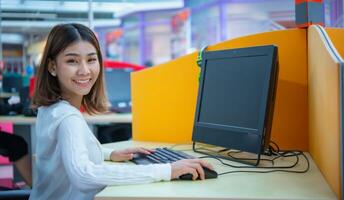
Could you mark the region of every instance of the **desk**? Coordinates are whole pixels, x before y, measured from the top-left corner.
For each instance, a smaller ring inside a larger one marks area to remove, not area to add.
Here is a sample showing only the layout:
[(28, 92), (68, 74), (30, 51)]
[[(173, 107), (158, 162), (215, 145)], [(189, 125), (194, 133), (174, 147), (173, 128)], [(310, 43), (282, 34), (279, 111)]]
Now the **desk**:
[(9, 98), (13, 96), (19, 96), (19, 93), (14, 93), (4, 92), (0, 92), (0, 98)]
[[(127, 114), (107, 113), (109, 114), (95, 115), (89, 115), (85, 114), (85, 119), (87, 122), (91, 127), (95, 125), (103, 125), (113, 123), (131, 123), (132, 119), (132, 114)], [(15, 125), (30, 125), (31, 145), (33, 148), (35, 145), (35, 127), (36, 117), (27, 117), (22, 115), (18, 115), (16, 116), (0, 116), (0, 121), (5, 121), (12, 122), (14, 126)]]
[[(104, 125), (114, 123), (131, 123), (132, 121), (132, 114), (127, 114), (107, 113), (109, 114), (96, 115), (90, 116), (92, 115), (84, 115), (85, 119), (89, 125), (92, 131), (95, 132), (95, 125)], [(27, 117), (22, 115), (19, 115), (15, 116), (0, 116), (0, 122), (4, 121), (11, 122), (15, 125), (29, 125), (31, 130), (27, 131), (30, 135), (31, 150), (30, 151), (33, 156), (35, 155), (35, 150), (36, 138), (35, 129), (36, 117)], [(34, 157), (32, 160), (32, 168), (34, 172), (34, 159)]]
[[(87, 123), (95, 125), (100, 125), (112, 123), (131, 123), (132, 119), (132, 115), (130, 114), (126, 114), (108, 113), (110, 114), (94, 115), (90, 115), (84, 114), (85, 120), (86, 118)], [(36, 120), (36, 117), (28, 117), (21, 115), (18, 115), (14, 116), (0, 116), (0, 121), (9, 121), (13, 123), (15, 125), (31, 125), (35, 124)]]
[[(186, 199), (190, 200), (197, 199), (262, 199), (293, 199), (314, 200), (318, 199), (327, 200), (335, 200), (336, 196), (327, 183), (309, 155), (307, 154), (310, 161), (310, 170), (306, 173), (302, 174), (278, 172), (262, 174), (254, 173), (238, 173), (222, 175), (215, 179), (210, 179), (202, 181), (183, 181), (161, 182), (137, 185), (115, 186), (108, 186), (96, 196), (95, 200), (105, 200), (120, 199), (133, 200), (152, 199), (156, 200), (161, 199)], [(127, 147), (140, 146), (151, 148), (164, 146), (171, 147), (171, 144), (150, 143), (133, 141), (124, 141), (126, 142), (111, 143), (104, 146), (116, 149), (122, 149)], [(208, 161), (213, 164), (215, 170), (219, 173), (227, 171), (236, 170), (229, 167), (223, 166), (217, 161), (210, 159)], [(201, 155), (191, 151), (191, 145), (180, 145), (173, 149), (190, 149), (184, 152), (194, 155)], [(299, 166), (295, 169), (303, 169), (305, 162), (301, 162), (301, 166)], [(231, 164), (239, 164), (233, 162)]]

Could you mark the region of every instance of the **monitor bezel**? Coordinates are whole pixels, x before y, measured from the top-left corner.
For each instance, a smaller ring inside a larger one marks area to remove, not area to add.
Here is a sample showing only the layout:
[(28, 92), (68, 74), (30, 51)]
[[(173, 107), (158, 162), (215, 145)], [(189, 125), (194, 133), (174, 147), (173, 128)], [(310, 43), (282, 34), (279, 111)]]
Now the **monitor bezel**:
[[(129, 68), (110, 68), (104, 70), (104, 82), (108, 99), (109, 101), (118, 102), (127, 102), (131, 101), (131, 78), (130, 73), (133, 71)], [(129, 84), (125, 86), (122, 86), (122, 88), (129, 89), (126, 94), (126, 97), (124, 98), (120, 98), (116, 97), (114, 100), (113, 96), (118, 92), (111, 87), (111, 84), (114, 84), (109, 80), (108, 79), (108, 75), (111, 75), (111, 73), (117, 73), (119, 72), (127, 75), (128, 81), (128, 82), (121, 84)]]
[[(204, 53), (201, 68), (201, 72), (198, 93), (192, 138), (193, 142), (199, 142), (219, 146), (230, 149), (234, 149), (254, 153), (259, 155), (264, 152), (268, 145), (270, 138), (270, 134), (272, 122), (274, 101), (277, 84), (278, 70), (278, 66), (277, 47), (273, 45), (267, 45), (265, 46), (261, 46), (215, 51), (208, 51)], [(205, 76), (204, 76), (207, 69), (207, 63), (209, 59), (231, 58), (246, 57), (249, 56), (267, 56), (271, 61), (266, 74), (267, 78), (265, 80), (263, 89), (264, 93), (262, 96), (259, 112), (259, 125), (257, 129), (244, 128), (240, 128), (220, 125), (210, 124), (199, 122), (200, 112), (200, 107), (202, 99)], [(229, 136), (234, 139), (231, 141), (227, 141), (223, 139)], [(242, 143), (247, 139), (246, 141), (254, 141), (256, 142), (248, 144)]]

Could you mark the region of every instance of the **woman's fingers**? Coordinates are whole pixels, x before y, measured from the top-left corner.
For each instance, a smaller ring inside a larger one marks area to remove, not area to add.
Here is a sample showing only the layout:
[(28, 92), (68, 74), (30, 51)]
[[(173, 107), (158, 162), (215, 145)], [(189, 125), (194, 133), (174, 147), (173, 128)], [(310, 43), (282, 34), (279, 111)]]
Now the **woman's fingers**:
[(191, 159), (193, 162), (198, 163), (202, 166), (208, 168), (212, 170), (214, 170), (213, 166), (209, 163), (203, 160), (199, 159)]
[(145, 148), (139, 147), (135, 148), (130, 148), (125, 150), (124, 152), (127, 153), (138, 153), (149, 154), (153, 152), (154, 152), (154, 150), (150, 150)]
[(203, 160), (200, 160), (200, 164), (205, 167), (209, 169), (214, 170), (213, 166), (209, 163)]
[(138, 148), (137, 152), (138, 150), (138, 154), (139, 153), (149, 154), (153, 152), (155, 152), (145, 148), (140, 147), (142, 148)]
[(203, 179), (201, 180), (205, 179), (205, 176), (204, 171), (201, 164), (198, 160), (190, 160), (190, 162), (188, 162), (188, 166), (189, 166), (194, 169), (195, 169), (196, 172), (200, 179)]
[(192, 175), (192, 179), (195, 180), (198, 178), (198, 174), (196, 169), (194, 168), (189, 168), (189, 173), (190, 171)]
[(173, 163), (172, 164), (172, 177), (173, 179), (185, 174), (192, 174), (193, 178), (193, 180), (197, 179), (198, 177), (203, 180), (204, 178), (205, 180), (205, 173), (203, 167), (208, 167), (209, 169), (213, 169), (213, 167), (205, 161), (203, 161), (199, 159), (183, 159), (185, 160), (180, 160)]

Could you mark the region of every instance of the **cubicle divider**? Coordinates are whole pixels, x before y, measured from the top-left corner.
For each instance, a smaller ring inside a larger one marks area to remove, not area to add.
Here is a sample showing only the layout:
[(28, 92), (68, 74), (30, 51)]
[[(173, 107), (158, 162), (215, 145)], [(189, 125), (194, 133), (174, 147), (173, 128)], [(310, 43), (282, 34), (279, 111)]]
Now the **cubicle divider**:
[(134, 140), (151, 141), (179, 143), (185, 143), (191, 141), (192, 126), (194, 118), (198, 85), (198, 76), (199, 70), (196, 64), (196, 52), (161, 65), (142, 70), (131, 74), (131, 89), (133, 121), (132, 126)]
[[(311, 26), (308, 30), (308, 73), (309, 117), (309, 137), (310, 153), (312, 157), (327, 181), (336, 194), (338, 198), (343, 199), (342, 193), (343, 189), (343, 117), (343, 64), (343, 60), (336, 49), (337, 48), (344, 52), (343, 38), (344, 34), (344, 29), (330, 29), (325, 31), (321, 26)], [(326, 32), (329, 32), (330, 38)], [(332, 39), (334, 43), (330, 40)]]
[[(131, 80), (132, 91), (133, 131), (133, 140), (181, 143), (191, 142), (191, 141), (198, 87), (198, 76), (199, 70), (196, 64), (197, 53), (193, 53), (185, 56), (157, 66), (137, 72), (132, 73)], [(222, 42), (208, 47), (209, 51), (216, 50), (273, 44), (278, 46), (279, 56), (279, 67), (280, 67), (271, 137), (282, 149), (295, 149), (308, 150), (308, 113), (307, 82), (307, 38), (305, 29), (291, 29), (262, 33), (243, 37)]]
[[(344, 55), (344, 29), (324, 29), (318, 26), (312, 26), (308, 29), (293, 29), (255, 34), (222, 42), (208, 47), (208, 51), (274, 44), (278, 46), (279, 56), (279, 74), (271, 138), (283, 149), (298, 149), (309, 152), (332, 189), (339, 199), (343, 199), (343, 116), (344, 103), (343, 92), (343, 61), (340, 55)], [(197, 95), (199, 70), (196, 64), (197, 52), (148, 69), (133, 73), (131, 77), (133, 112), (133, 140), (179, 143), (191, 142), (192, 132)], [(331, 39), (327, 35), (327, 31)]]
[(341, 199), (344, 199), (344, 193), (343, 195), (344, 187), (344, 145), (344, 114), (344, 67), (343, 63), (344, 51), (344, 29), (342, 28), (325, 28), (325, 29), (329, 36), (332, 42), (342, 59), (341, 63), (340, 72), (340, 101), (341, 105), (340, 110), (340, 119), (341, 127), (340, 125), (341, 131), (340, 136), (341, 140), (340, 149), (341, 155), (340, 153), (341, 176), (341, 180), (340, 195)]

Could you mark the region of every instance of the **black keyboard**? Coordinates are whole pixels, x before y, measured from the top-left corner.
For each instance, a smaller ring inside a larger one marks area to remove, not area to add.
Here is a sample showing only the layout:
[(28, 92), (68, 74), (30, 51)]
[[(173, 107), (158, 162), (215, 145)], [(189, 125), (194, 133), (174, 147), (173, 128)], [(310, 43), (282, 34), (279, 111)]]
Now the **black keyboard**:
[(142, 154), (138, 154), (134, 155), (134, 157), (131, 161), (135, 163), (135, 164), (142, 165), (152, 164), (161, 163), (170, 163), (174, 162), (178, 160), (184, 159), (188, 159), (197, 158), (183, 152), (174, 150), (167, 148), (156, 148), (154, 153), (148, 154), (150, 155)]

